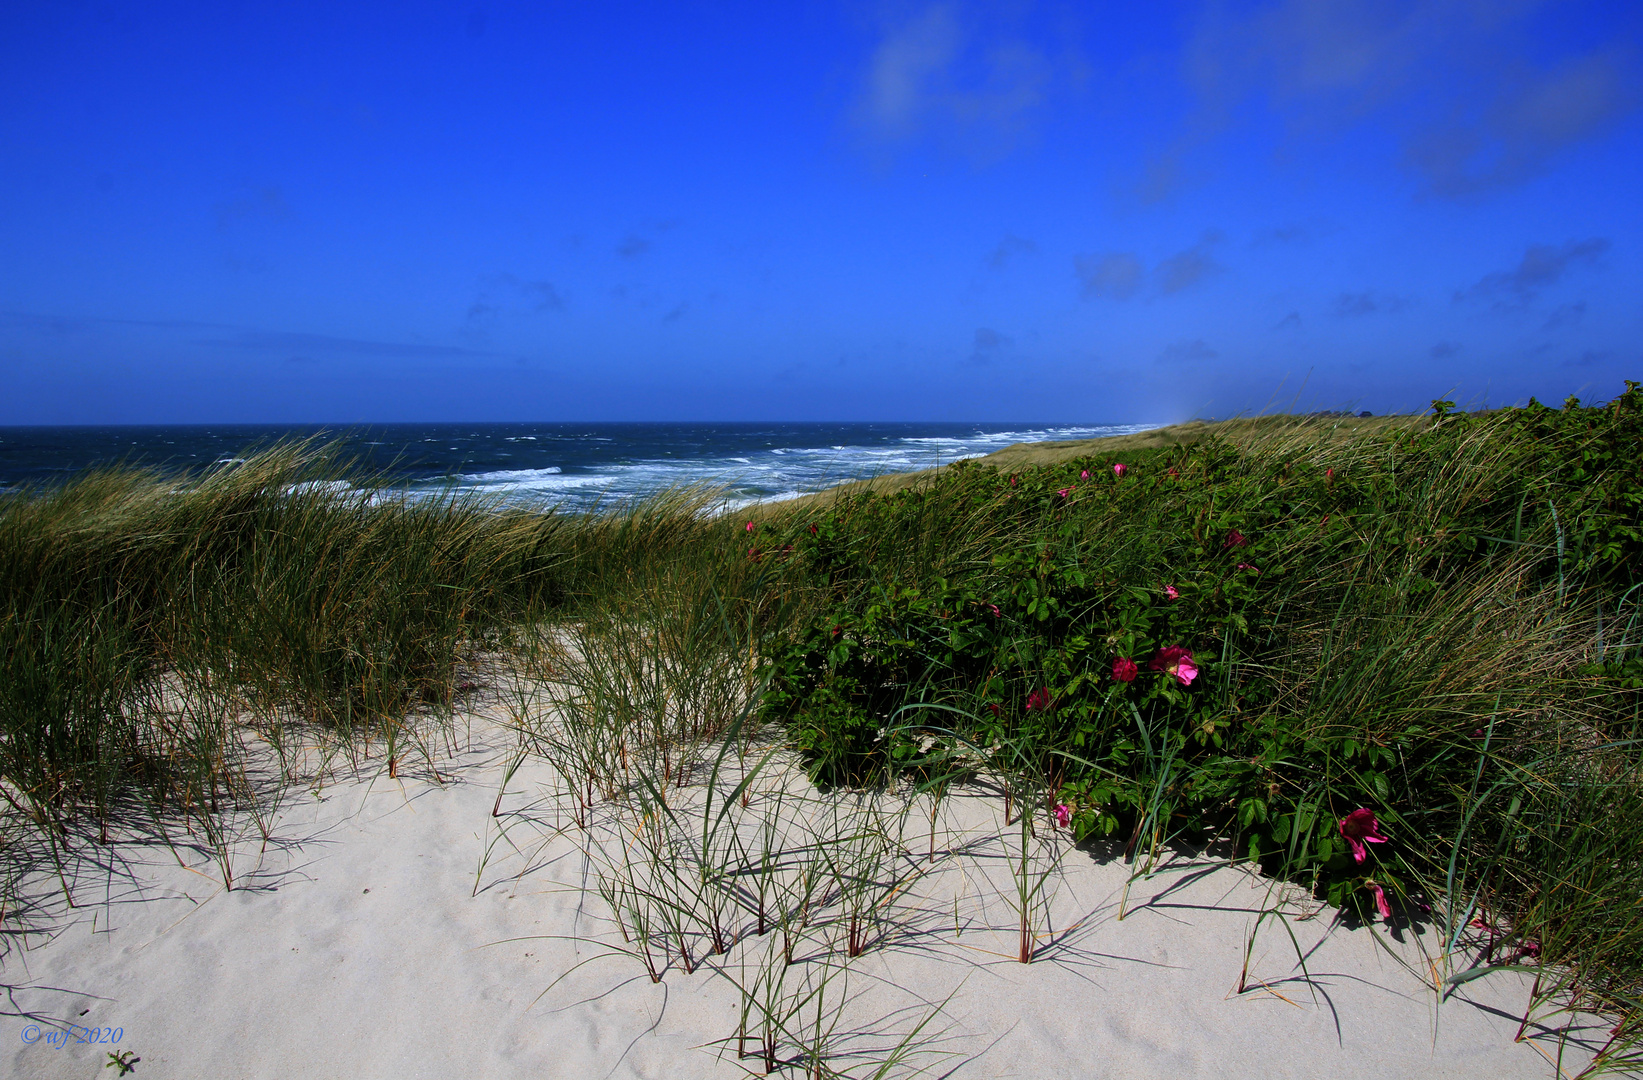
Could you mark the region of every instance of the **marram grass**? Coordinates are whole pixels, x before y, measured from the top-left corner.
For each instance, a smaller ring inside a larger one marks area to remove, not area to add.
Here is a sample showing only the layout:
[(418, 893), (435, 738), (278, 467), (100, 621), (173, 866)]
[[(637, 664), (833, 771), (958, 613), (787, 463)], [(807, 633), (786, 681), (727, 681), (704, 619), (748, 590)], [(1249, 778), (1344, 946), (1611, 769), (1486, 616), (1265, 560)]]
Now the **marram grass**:
[[(110, 469), (0, 498), (0, 777), (9, 882), (25, 858), (148, 829), (198, 831), (226, 857), (233, 830), (261, 816), (303, 769), (301, 747), (437, 772), (440, 732), (480, 665), (501, 665), (551, 699), (551, 723), (519, 693), (521, 750), (549, 756), (585, 829), (612, 805), (643, 807), (651, 840), (605, 865), (602, 888), (652, 973), (720, 953), (748, 920), (783, 942), (746, 982), (745, 1039), (794, 1042), (782, 969), (817, 911), (836, 907), (841, 963), (876, 939), (891, 848), (883, 824), (848, 828), (779, 867), (755, 834), (661, 828), (704, 782), (729, 821), (746, 791), (712, 793), (729, 755), (752, 769), (775, 731), (823, 784), (931, 797), (968, 778), (996, 784), (1015, 845), (1022, 960), (1029, 960), (1044, 876), (1028, 856), (1057, 819), (1146, 874), (1165, 844), (1203, 845), (1305, 885), (1355, 918), (1424, 923), (1442, 931), (1448, 988), (1506, 966), (1536, 971), (1535, 1022), (1567, 1009), (1602, 1010), (1616, 1025), (1596, 1070), (1634, 1065), (1643, 1024), (1643, 792), (1639, 692), (1643, 684), (1643, 467), (1639, 390), (1602, 406), (1455, 415), (1442, 402), (1431, 420), (1341, 434), (1327, 423), (1271, 417), (1177, 444), (1137, 445), (998, 470), (966, 464), (893, 492), (849, 491), (733, 517), (709, 490), (675, 491), (595, 514), (531, 513), (456, 492), (411, 498), (313, 444), (276, 445), (201, 475)], [(1390, 838), (1355, 860), (1338, 823), (1353, 810), (1372, 810)]]

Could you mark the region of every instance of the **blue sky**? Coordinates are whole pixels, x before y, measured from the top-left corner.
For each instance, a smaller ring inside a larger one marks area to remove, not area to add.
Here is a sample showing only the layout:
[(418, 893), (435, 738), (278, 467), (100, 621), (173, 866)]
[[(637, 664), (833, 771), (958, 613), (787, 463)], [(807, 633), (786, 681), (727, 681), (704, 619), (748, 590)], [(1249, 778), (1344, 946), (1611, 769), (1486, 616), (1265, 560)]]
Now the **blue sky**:
[(1612, 397), (1643, 363), (1643, 4), (1277, 0), (1269, 3), (229, 4), (57, 3), (5, 6), (0, 35), (0, 423), (347, 422), (404, 420), (851, 419), (1162, 421), (1291, 407), (1416, 411), (1438, 396), (1477, 405)]

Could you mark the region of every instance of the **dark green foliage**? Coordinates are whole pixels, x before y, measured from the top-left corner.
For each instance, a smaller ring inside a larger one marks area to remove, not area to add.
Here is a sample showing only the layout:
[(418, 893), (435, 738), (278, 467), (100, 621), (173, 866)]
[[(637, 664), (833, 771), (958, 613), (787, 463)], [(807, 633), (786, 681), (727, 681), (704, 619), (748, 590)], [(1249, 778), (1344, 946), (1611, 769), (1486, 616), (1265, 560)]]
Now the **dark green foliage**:
[[(1217, 440), (1123, 457), (1084, 460), (1007, 475), (959, 465), (918, 490), (849, 499), (782, 524), (812, 582), (829, 599), (796, 633), (768, 652), (767, 716), (783, 723), (820, 781), (857, 784), (931, 755), (932, 740), (983, 769), (1029, 744), (1081, 835), (1118, 833), (1132, 854), (1171, 835), (1217, 836), (1272, 870), (1312, 884), (1329, 901), (1371, 914), (1377, 885), (1415, 913), (1448, 888), (1487, 886), (1491, 912), (1506, 925), (1541, 927), (1552, 916), (1545, 894), (1569, 859), (1536, 839), (1557, 830), (1594, 839), (1643, 825), (1636, 768), (1643, 549), (1643, 393), (1634, 385), (1608, 405), (1457, 415), (1441, 402), (1431, 425), (1343, 445), (1277, 417), (1266, 434), (1237, 446)], [(1396, 841), (1357, 863), (1336, 824), (1356, 807), (1372, 808)], [(1547, 924), (1536, 943), (1562, 960), (1590, 952)], [(1643, 967), (1643, 929), (1632, 914), (1624, 963), (1634, 979)], [(1643, 881), (1636, 858), (1602, 896), (1635, 898)], [(1541, 761), (1604, 784), (1550, 783)], [(1188, 683), (1165, 669), (1180, 662), (1185, 648), (1197, 673)], [(1132, 682), (1114, 676), (1126, 660), (1139, 669)]]

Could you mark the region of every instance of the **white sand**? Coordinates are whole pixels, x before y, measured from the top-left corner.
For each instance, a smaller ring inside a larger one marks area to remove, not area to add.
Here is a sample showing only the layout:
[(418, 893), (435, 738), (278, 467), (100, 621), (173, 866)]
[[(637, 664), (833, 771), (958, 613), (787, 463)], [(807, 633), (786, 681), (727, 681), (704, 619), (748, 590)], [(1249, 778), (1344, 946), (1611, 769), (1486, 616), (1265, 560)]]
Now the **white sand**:
[[(41, 933), (13, 945), (3, 964), (10, 997), (0, 1029), (5, 1075), (20, 1077), (114, 1077), (102, 1068), (110, 1049), (134, 1052), (136, 1078), (615, 1077), (727, 1077), (745, 1074), (734, 1053), (740, 980), (776, 938), (749, 936), (687, 977), (675, 966), (655, 985), (638, 962), (578, 938), (621, 944), (599, 894), (580, 890), (584, 866), (578, 847), (553, 827), (566, 819), (541, 794), (547, 766), (531, 762), (511, 782), (502, 818), (491, 818), (510, 735), (479, 720), (471, 748), (440, 765), (449, 782), (371, 772), (288, 795), (265, 851), (250, 839), (235, 857), (235, 889), (225, 892), (217, 866), (199, 852), (185, 852), (186, 868), (162, 845), (88, 850), (73, 864), (76, 910), (55, 909)], [(944, 802), (942, 849), (970, 845), (898, 896), (886, 936), (829, 985), (827, 1003), (842, 1002), (831, 1067), (871, 1076), (873, 1047), (891, 1046), (937, 1003), (947, 1000), (916, 1063), (955, 1077), (1446, 1077), (1499, 1079), (1556, 1076), (1557, 1032), (1530, 1025), (1531, 1039), (1513, 1042), (1530, 985), (1512, 972), (1470, 982), (1440, 1006), (1430, 980), (1434, 937), (1340, 926), (1329, 909), (1289, 923), (1307, 956), (1304, 979), (1287, 932), (1269, 920), (1256, 941), (1250, 975), (1270, 987), (1235, 995), (1246, 938), (1272, 888), (1241, 869), (1180, 863), (1130, 889), (1128, 917), (1116, 919), (1128, 869), (1074, 849), (1063, 857), (1054, 900), (1055, 936), (1031, 965), (1018, 964), (1009, 877), (996, 848), (998, 800), (956, 796)], [(69, 1024), (123, 1029), (119, 1046), (24, 1044), (25, 1028), (51, 1033)], [(812, 939), (787, 977), (794, 987), (823, 968)], [(1572, 1077), (1591, 1055), (1571, 1042), (1562, 1069)], [(928, 820), (913, 816), (907, 844), (920, 853)], [(40, 878), (27, 891), (46, 899), (55, 879)], [(594, 957), (543, 994), (556, 977)]]

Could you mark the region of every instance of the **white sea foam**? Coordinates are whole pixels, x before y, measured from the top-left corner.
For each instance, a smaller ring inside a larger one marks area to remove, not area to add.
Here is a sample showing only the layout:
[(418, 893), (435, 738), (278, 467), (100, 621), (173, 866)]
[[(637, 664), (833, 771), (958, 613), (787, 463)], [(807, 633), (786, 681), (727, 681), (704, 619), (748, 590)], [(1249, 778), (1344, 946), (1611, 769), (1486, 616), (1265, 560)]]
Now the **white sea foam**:
[(291, 485), (286, 489), (293, 494), (322, 493), (334, 495), (341, 495), (351, 493), (357, 490), (348, 481), (336, 480), (321, 480), (300, 482)]
[[(454, 478), (457, 484), (525, 505), (556, 505), (571, 511), (609, 505), (671, 488), (703, 483), (723, 489), (723, 506), (732, 509), (756, 502), (791, 499), (841, 483), (889, 473), (905, 472), (981, 457), (1014, 443), (1074, 439), (1146, 431), (1145, 425), (1106, 426), (1026, 427), (954, 435), (906, 436), (870, 444), (772, 447), (708, 457), (674, 456), (598, 460), (606, 451), (597, 452), (589, 462), (584, 446), (621, 440), (594, 434), (542, 434), (543, 449), (528, 448), (538, 436), (518, 435), (506, 439), (522, 461), (552, 455), (567, 463), (530, 468), (468, 471)], [(428, 476), (423, 485), (432, 490), (451, 480)]]
[(477, 486), (485, 492), (504, 494), (539, 492), (556, 493), (586, 488), (607, 488), (616, 483), (617, 477), (584, 474), (568, 475), (543, 473), (533, 477), (488, 482)]
[(549, 475), (561, 474), (562, 470), (558, 465), (539, 469), (507, 470), (494, 471), (476, 474), (466, 474), (462, 476), (463, 480), (476, 483), (490, 483), (526, 481)]

